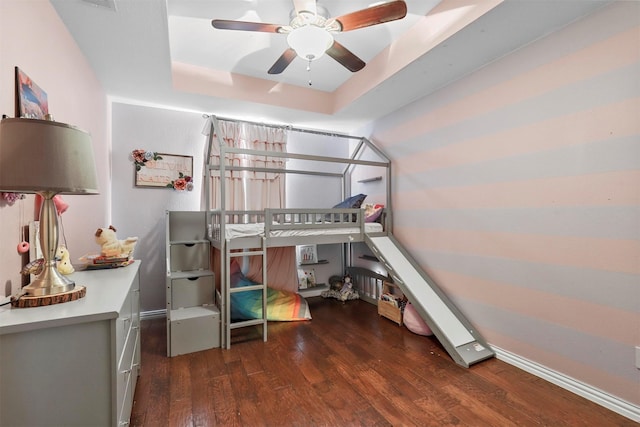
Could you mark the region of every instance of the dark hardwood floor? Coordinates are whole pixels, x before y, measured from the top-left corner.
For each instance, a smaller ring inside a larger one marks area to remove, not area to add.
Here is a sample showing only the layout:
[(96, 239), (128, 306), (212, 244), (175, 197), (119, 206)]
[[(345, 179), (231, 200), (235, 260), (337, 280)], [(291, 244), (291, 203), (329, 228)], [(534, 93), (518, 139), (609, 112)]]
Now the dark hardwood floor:
[(637, 426), (634, 422), (576, 395), (494, 358), (474, 365), (468, 369), (457, 366), (434, 338), (418, 336), (378, 315), (375, 307), (363, 301), (342, 302), (317, 297), (309, 299), (313, 320), (308, 322), (273, 322), (269, 324), (269, 340), (264, 344), (259, 328), (235, 329), (230, 350), (213, 349), (172, 358), (166, 357), (166, 324), (164, 319), (143, 320), (142, 325), (142, 370), (136, 390), (131, 422), (133, 426), (407, 426)]

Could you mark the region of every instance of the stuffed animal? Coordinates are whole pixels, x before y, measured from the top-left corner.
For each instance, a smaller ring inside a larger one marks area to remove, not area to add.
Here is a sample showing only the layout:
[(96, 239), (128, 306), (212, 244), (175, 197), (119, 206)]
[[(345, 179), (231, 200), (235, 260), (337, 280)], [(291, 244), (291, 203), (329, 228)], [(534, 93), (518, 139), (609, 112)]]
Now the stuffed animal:
[(337, 275), (333, 275), (328, 279), (330, 287), (330, 290), (336, 291), (340, 291), (342, 289), (343, 285), (343, 279), (342, 277)]
[(343, 302), (348, 300), (359, 299), (359, 294), (357, 290), (353, 289), (353, 281), (348, 273), (341, 277), (337, 276), (331, 276), (329, 279), (330, 289), (321, 293), (321, 296), (325, 298), (329, 297), (338, 299)]
[(70, 261), (70, 254), (65, 246), (59, 246), (56, 252), (56, 264), (58, 272), (65, 275), (71, 274), (75, 271)]
[(116, 236), (116, 229), (111, 225), (107, 228), (98, 228), (95, 234), (95, 240), (97, 244), (101, 246), (101, 255), (107, 257), (127, 257), (131, 256), (139, 237), (129, 237), (124, 240), (118, 240)]
[(358, 294), (353, 289), (353, 284), (351, 278), (349, 274), (345, 274), (343, 278), (343, 285), (339, 292), (340, 294), (339, 298), (341, 301), (345, 301), (348, 299), (353, 299), (353, 296)]

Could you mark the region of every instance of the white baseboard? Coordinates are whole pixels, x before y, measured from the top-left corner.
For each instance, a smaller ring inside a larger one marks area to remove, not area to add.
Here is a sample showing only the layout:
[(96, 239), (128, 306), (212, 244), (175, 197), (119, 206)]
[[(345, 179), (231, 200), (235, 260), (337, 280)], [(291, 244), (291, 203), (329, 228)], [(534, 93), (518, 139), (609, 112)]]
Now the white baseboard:
[(158, 318), (162, 318), (166, 317), (166, 309), (163, 309), (159, 310), (154, 310), (141, 312), (140, 315), (141, 320), (151, 319)]
[(640, 422), (640, 406), (630, 403), (589, 385), (550, 369), (544, 366), (507, 351), (491, 345), (490, 346), (495, 352), (498, 359), (512, 365), (574, 393), (591, 401), (613, 411), (634, 421)]

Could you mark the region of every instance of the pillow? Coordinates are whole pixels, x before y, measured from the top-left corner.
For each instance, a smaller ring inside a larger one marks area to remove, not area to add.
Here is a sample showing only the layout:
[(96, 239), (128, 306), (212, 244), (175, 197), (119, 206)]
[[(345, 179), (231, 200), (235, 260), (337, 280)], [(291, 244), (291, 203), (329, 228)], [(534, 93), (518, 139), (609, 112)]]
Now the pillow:
[(407, 303), (404, 309), (403, 318), (403, 322), (406, 327), (412, 332), (416, 334), (425, 336), (429, 336), (433, 334), (430, 328), (424, 321), (416, 310), (410, 302)]
[(377, 222), (381, 215), (384, 207), (384, 205), (378, 204), (365, 204), (364, 207), (365, 210), (364, 215), (365, 222), (369, 223), (372, 222)]
[[(335, 209), (357, 209), (361, 207), (364, 200), (367, 196), (364, 194), (359, 194), (354, 196), (349, 197), (333, 207)], [(329, 214), (324, 218), (328, 221), (336, 221), (340, 218), (336, 217)], [(343, 219), (344, 223), (348, 221), (348, 215), (345, 215)], [(353, 215), (352, 221), (356, 222), (356, 215)]]

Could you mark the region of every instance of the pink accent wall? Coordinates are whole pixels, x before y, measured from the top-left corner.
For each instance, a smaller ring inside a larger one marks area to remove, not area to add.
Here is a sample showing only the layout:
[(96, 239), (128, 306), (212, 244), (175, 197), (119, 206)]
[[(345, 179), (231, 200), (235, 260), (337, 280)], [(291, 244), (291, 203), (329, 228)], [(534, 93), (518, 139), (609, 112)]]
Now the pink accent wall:
[[(101, 194), (94, 196), (62, 196), (71, 207), (62, 215), (64, 231), (72, 260), (98, 249), (93, 237), (96, 229), (108, 225), (110, 193), (109, 161), (110, 153), (107, 143), (107, 105), (106, 96), (93, 71), (84, 58), (80, 50), (48, 1), (2, 0), (0, 4), (0, 114), (15, 117), (15, 90), (14, 67), (18, 66), (26, 73), (47, 93), (50, 112), (56, 121), (72, 124), (91, 133), (97, 165), (99, 190)], [(19, 239), (19, 225), (24, 225), (33, 220), (34, 196), (28, 196), (21, 209), (19, 202), (10, 207), (0, 199), (0, 297), (17, 293), (21, 285), (20, 269), (22, 261), (16, 250)]]
[(640, 405), (640, 371), (634, 366), (636, 345), (640, 345), (640, 84), (640, 4), (636, 2), (617, 2), (502, 59), (374, 123), (370, 137), (393, 159), (394, 234), (491, 344), (635, 405)]

